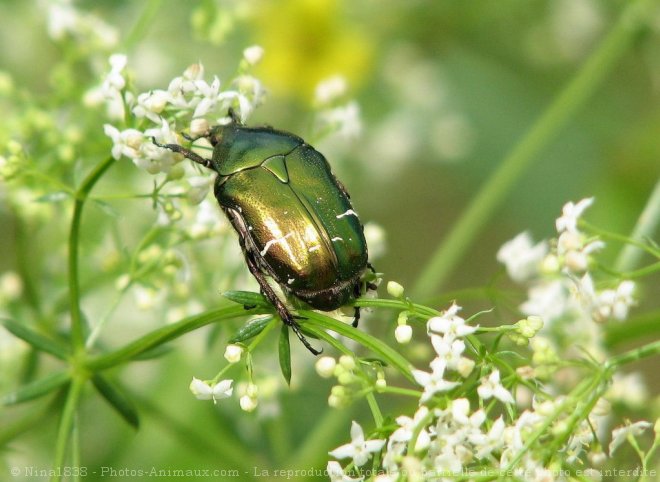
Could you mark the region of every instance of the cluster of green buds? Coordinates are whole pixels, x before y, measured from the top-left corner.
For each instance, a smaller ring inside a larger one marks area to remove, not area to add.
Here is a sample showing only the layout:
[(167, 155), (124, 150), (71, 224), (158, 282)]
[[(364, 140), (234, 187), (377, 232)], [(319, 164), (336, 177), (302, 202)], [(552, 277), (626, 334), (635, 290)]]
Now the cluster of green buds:
[(532, 363), (534, 367), (534, 373), (537, 378), (544, 379), (551, 377), (556, 370), (560, 359), (555, 347), (550, 339), (543, 337), (535, 337), (531, 342), (531, 347), (533, 351), (532, 359)]
[(507, 333), (508, 337), (518, 346), (527, 346), (529, 342), (543, 327), (543, 321), (541, 317), (532, 315), (519, 321), (514, 325), (515, 329)]
[(328, 356), (320, 357), (315, 364), (315, 368), (320, 377), (327, 378), (335, 377), (338, 384), (332, 387), (328, 402), (331, 407), (338, 408), (344, 407), (350, 404), (352, 400), (358, 398), (359, 392), (372, 389), (381, 390), (387, 386), (382, 365), (371, 361), (360, 360), (348, 355), (343, 355), (337, 360)]

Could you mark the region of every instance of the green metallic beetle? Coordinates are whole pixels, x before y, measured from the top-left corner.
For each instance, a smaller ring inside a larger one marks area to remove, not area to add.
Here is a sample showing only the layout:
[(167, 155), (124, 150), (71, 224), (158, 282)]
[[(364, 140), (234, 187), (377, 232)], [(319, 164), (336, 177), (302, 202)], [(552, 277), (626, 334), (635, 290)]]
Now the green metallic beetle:
[[(275, 307), (283, 322), (290, 326), (305, 346), (314, 354), (321, 353), (310, 345), (301, 332), (299, 324), (265, 279), (267, 275), (273, 278), (287, 295), (292, 295), (319, 310), (331, 311), (360, 296), (364, 285), (362, 279), (367, 268), (373, 269), (368, 262), (368, 253), (362, 225), (351, 205), (347, 191), (334, 176), (324, 156), (295, 135), (268, 127), (248, 127), (241, 124), (234, 112), (230, 110), (231, 124), (214, 126), (205, 134), (191, 141), (205, 137), (213, 147), (212, 159), (206, 159), (177, 144), (157, 145), (182, 154), (187, 158), (216, 172), (215, 197), (237, 233), (249, 270), (259, 283), (262, 292)], [(359, 309), (355, 308), (355, 327), (359, 318)], [(376, 289), (371, 283), (366, 283), (367, 289)]]

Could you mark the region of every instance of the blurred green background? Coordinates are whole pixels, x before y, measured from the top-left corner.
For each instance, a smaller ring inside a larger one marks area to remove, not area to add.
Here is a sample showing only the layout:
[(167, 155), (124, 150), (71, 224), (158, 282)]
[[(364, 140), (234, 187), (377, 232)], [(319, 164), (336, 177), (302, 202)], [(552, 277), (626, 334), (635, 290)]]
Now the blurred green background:
[[(140, 91), (164, 87), (190, 63), (202, 61), (208, 75), (231, 78), (246, 46), (257, 44), (265, 48), (264, 60), (253, 70), (269, 92), (266, 104), (250, 119), (250, 124), (268, 124), (306, 136), (310, 131), (314, 86), (322, 79), (338, 74), (348, 79), (349, 97), (358, 101), (362, 116), (362, 135), (349, 141), (333, 135), (317, 144), (349, 191), (362, 219), (378, 223), (386, 232), (387, 250), (374, 264), (387, 277), (410, 287), (474, 194), (583, 64), (628, 2), (585, 0), (357, 1), (323, 0), (169, 2), (80, 1), (77, 7), (94, 13), (119, 30), (120, 46), (114, 50), (126, 53)], [(235, 403), (212, 404), (195, 401), (186, 388), (192, 375), (209, 379), (221, 364), (224, 335), (207, 351), (204, 332), (192, 334), (177, 342), (178, 349), (158, 362), (133, 365), (117, 373), (135, 392), (143, 422), (138, 433), (123, 424), (104, 402), (91, 396), (80, 417), (83, 463), (95, 468), (239, 468), (245, 480), (253, 478), (252, 468), (325, 467), (325, 453), (347, 439), (350, 418), (361, 419), (362, 405), (338, 413), (326, 406), (330, 385), (313, 374), (311, 357), (301, 351), (295, 354), (293, 390), (286, 389), (275, 368), (276, 352), (261, 352), (260, 377), (271, 375), (272, 397), (254, 414), (241, 413)], [(503, 271), (494, 258), (500, 244), (526, 229), (538, 240), (554, 235), (554, 221), (566, 201), (596, 196), (588, 220), (611, 231), (629, 233), (660, 173), (660, 14), (656, 14), (590, 100), (532, 164), (444, 286), (449, 291), (488, 284)], [(47, 37), (46, 2), (0, 0), (0, 70), (11, 74), (14, 84), (42, 101), (44, 109), (59, 103), (52, 86), (83, 90), (95, 83), (106, 65), (86, 65), (81, 58), (69, 60), (74, 72), (59, 69), (67, 49)], [(57, 419), (53, 417), (8, 448), (7, 461), (48, 467)], [(0, 203), (0, 270), (17, 269), (16, 222), (9, 210)], [(114, 193), (127, 178), (142, 183), (151, 181), (127, 161), (121, 161), (99, 190)], [(41, 276), (63, 276), (64, 251), (38, 254)], [(47, 243), (49, 236), (65, 236), (68, 216), (62, 211), (34, 236)], [(1, 99), (3, 139), (26, 134), (14, 131), (12, 99)], [(92, 115), (84, 133), (111, 149), (98, 118)], [(373, 332), (391, 315), (376, 313), (363, 325)], [(155, 216), (147, 200), (141, 206), (145, 227), (154, 222)], [(120, 322), (118, 339), (129, 340), (143, 327), (125, 328)], [(216, 247), (208, 240), (198, 247), (211, 264)], [(62, 123), (80, 110), (59, 108)], [(115, 203), (119, 212), (132, 212), (137, 205)], [(0, 415), (6, 421), (20, 411), (13, 408)], [(620, 246), (610, 245), (606, 253), (613, 260)], [(92, 299), (101, 306), (108, 301), (102, 292)], [(220, 298), (212, 287), (204, 299)], [(132, 226), (123, 226), (118, 222), (130, 241)], [(306, 439), (310, 434), (325, 433), (321, 440)], [(326, 432), (310, 430), (326, 423)], [(86, 218), (89, 227), (101, 222)]]

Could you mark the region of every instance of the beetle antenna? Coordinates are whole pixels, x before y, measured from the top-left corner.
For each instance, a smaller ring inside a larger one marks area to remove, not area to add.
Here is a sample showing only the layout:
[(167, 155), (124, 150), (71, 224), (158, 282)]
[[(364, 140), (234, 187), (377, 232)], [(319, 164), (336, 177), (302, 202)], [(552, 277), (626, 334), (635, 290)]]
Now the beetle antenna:
[(155, 137), (152, 137), (153, 144), (159, 147), (164, 148), (183, 155), (184, 157), (204, 166), (205, 167), (210, 169), (215, 170), (212, 163), (212, 159), (206, 159), (197, 154), (196, 153), (177, 144), (161, 144), (156, 141)]
[(184, 132), (181, 132), (182, 137), (183, 137), (188, 141), (192, 143), (202, 138), (207, 138), (209, 134), (208, 133), (208, 132), (201, 134), (195, 137), (193, 137), (188, 134)]

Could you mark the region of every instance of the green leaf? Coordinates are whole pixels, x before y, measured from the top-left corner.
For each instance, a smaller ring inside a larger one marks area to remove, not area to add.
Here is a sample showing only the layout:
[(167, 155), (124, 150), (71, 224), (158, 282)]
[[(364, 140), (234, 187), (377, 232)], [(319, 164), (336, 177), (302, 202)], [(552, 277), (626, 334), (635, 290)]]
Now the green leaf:
[(227, 291), (222, 294), (222, 296), (236, 303), (241, 304), (248, 307), (265, 307), (272, 308), (272, 305), (268, 301), (262, 294), (253, 292), (245, 291)]
[(244, 316), (243, 308), (235, 306), (219, 308), (189, 317), (172, 324), (164, 326), (149, 333), (120, 348), (108, 353), (97, 355), (89, 358), (86, 363), (86, 369), (93, 371), (104, 370), (140, 356), (144, 353), (173, 340), (187, 333), (212, 323)]
[(127, 423), (137, 429), (139, 428), (139, 417), (136, 408), (132, 401), (122, 390), (118, 385), (112, 383), (102, 375), (97, 374), (92, 377), (92, 382), (98, 391), (120, 415)]
[(316, 312), (308, 311), (301, 312), (307, 319), (304, 324), (308, 323), (313, 326), (331, 330), (339, 334), (352, 339), (384, 359), (387, 363), (396, 368), (408, 379), (415, 382), (411, 372), (411, 365), (401, 354), (380, 340), (358, 329), (334, 319)]
[(10, 319), (0, 319), (0, 323), (11, 333), (18, 338), (24, 341), (36, 349), (50, 354), (60, 359), (66, 359), (68, 355), (68, 349), (56, 341), (42, 335), (22, 324)]
[(70, 379), (70, 374), (66, 371), (62, 371), (51, 374), (45, 377), (23, 386), (14, 391), (7, 394), (0, 398), (0, 405), (8, 406), (21, 403), (43, 396), (67, 383)]
[(286, 324), (282, 323), (279, 341), (279, 362), (282, 373), (288, 385), (290, 385), (291, 375), (291, 355), (290, 351), (289, 328)]
[(174, 349), (169, 345), (159, 345), (136, 356), (132, 358), (132, 360), (139, 361), (145, 361), (159, 358), (166, 355), (170, 353)]
[(267, 315), (262, 317), (251, 319), (242, 327), (235, 334), (229, 341), (229, 343), (236, 343), (243, 342), (254, 337), (263, 331), (263, 330), (274, 317), (271, 315)]

